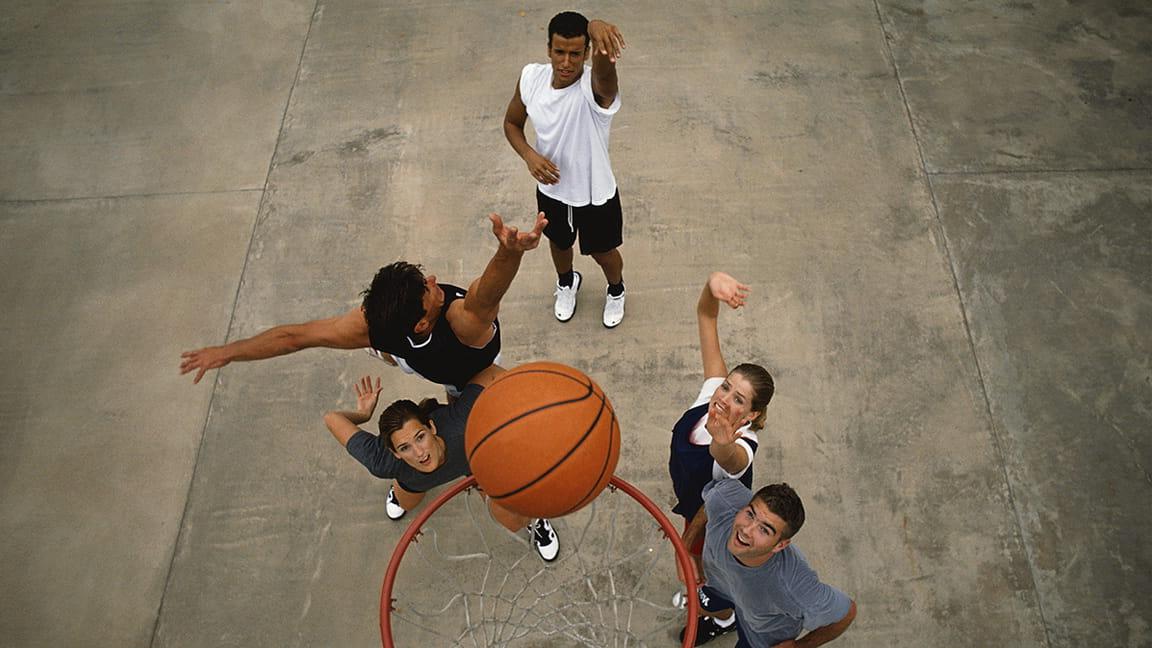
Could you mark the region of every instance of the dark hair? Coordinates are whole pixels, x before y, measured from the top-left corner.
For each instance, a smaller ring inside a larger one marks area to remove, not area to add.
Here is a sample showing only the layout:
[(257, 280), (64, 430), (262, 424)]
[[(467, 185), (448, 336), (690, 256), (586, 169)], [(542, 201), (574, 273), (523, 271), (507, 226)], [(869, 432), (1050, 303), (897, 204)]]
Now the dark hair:
[(803, 505), (797, 493), (786, 483), (767, 485), (759, 490), (753, 495), (752, 501), (759, 499), (770, 511), (781, 518), (786, 523), (787, 528), (781, 532), (784, 539), (789, 539), (798, 532), (804, 523), (805, 517)]
[(422, 267), (401, 261), (382, 267), (375, 275), (369, 288), (361, 293), (363, 297), (362, 305), (365, 317), (370, 331), (380, 331), (390, 340), (411, 334), (416, 324), (425, 314), (423, 300), (426, 289)]
[(585, 37), (585, 46), (587, 47), (589, 42), (588, 31), (588, 19), (577, 12), (565, 11), (554, 16), (548, 24), (548, 44), (551, 48), (553, 34), (566, 38), (574, 38), (580, 36)]
[(751, 409), (760, 413), (749, 424), (752, 430), (759, 430), (763, 428), (766, 420), (766, 408), (774, 394), (774, 382), (772, 377), (766, 369), (759, 365), (748, 363), (742, 363), (733, 369), (730, 373), (738, 373), (749, 382), (753, 390)]
[(441, 405), (435, 398), (426, 398), (418, 405), (413, 401), (405, 399), (395, 401), (388, 406), (381, 414), (378, 421), (380, 435), (385, 441), (388, 448), (394, 452), (395, 447), (392, 440), (392, 434), (399, 430), (410, 420), (414, 420), (426, 426), (431, 424), (430, 414)]

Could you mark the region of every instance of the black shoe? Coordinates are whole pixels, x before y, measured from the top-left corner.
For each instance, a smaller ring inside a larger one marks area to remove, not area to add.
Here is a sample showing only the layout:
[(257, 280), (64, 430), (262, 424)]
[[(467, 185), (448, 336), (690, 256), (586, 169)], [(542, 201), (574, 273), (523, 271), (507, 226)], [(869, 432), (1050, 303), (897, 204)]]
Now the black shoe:
[[(732, 623), (726, 627), (722, 627), (715, 623), (711, 617), (699, 617), (698, 621), (697, 630), (694, 646), (699, 646), (709, 642), (718, 637), (736, 630), (736, 622), (734, 618)], [(683, 642), (686, 628), (681, 630), (679, 637), (681, 642)]]

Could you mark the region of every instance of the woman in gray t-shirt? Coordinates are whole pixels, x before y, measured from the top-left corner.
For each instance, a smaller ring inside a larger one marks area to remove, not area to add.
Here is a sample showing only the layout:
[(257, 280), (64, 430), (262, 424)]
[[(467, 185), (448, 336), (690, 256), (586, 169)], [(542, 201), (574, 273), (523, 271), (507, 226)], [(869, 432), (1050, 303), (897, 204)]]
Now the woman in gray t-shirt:
[[(456, 399), (446, 405), (428, 398), (418, 404), (410, 400), (396, 400), (385, 409), (379, 419), (379, 436), (358, 427), (372, 419), (381, 389), (381, 379), (364, 376), (355, 385), (357, 405), (356, 411), (332, 411), (325, 414), (324, 421), (329, 430), (348, 452), (378, 478), (394, 480), (387, 497), (385, 509), (389, 519), (397, 520), (422, 501), (427, 491), (471, 474), (464, 445), (467, 420), (473, 406), (483, 390), (505, 371), (501, 366), (491, 365), (471, 379)], [(542, 557), (549, 561), (556, 557), (559, 544), (548, 520), (540, 519), (530, 525), (533, 543)], [(531, 519), (508, 510), (488, 499), (489, 509), (496, 520), (512, 532), (528, 527)]]

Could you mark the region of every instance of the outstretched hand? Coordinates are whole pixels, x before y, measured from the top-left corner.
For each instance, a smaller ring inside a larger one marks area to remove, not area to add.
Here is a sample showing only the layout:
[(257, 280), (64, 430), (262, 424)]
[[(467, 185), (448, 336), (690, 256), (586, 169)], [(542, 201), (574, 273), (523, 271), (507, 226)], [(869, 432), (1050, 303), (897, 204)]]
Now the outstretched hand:
[(708, 286), (713, 297), (735, 309), (743, 306), (750, 290), (749, 286), (741, 283), (731, 276), (722, 272), (714, 272), (709, 276)]
[(207, 347), (193, 351), (186, 351), (181, 354), (180, 374), (184, 375), (196, 369), (197, 373), (193, 380), (194, 385), (198, 383), (207, 371), (228, 365), (229, 360), (222, 347)]
[(520, 232), (516, 227), (505, 225), (499, 215), (495, 213), (490, 214), (489, 218), (492, 223), (492, 231), (499, 241), (501, 246), (508, 250), (518, 252), (525, 252), (535, 248), (539, 245), (542, 233), (548, 222), (543, 212), (539, 212), (533, 229), (528, 232)]
[(377, 405), (379, 395), (382, 390), (380, 377), (376, 378), (375, 386), (373, 386), (371, 376), (365, 375), (354, 385), (357, 398), (357, 410), (368, 417), (371, 417)]
[(588, 35), (591, 42), (592, 52), (607, 56), (611, 62), (616, 63), (626, 45), (620, 31), (615, 25), (599, 20), (591, 20), (588, 25)]
[(711, 436), (713, 441), (719, 445), (724, 446), (729, 446), (737, 440), (742, 437), (742, 433), (739, 429), (739, 422), (730, 420), (726, 417), (719, 414), (711, 407), (708, 412), (705, 428)]

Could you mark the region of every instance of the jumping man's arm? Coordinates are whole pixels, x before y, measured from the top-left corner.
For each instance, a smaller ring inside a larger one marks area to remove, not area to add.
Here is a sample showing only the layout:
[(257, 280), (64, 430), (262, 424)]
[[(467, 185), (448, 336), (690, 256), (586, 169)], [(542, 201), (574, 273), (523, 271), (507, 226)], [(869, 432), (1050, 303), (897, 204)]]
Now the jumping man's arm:
[(542, 212), (537, 215), (534, 229), (529, 232), (520, 232), (514, 227), (506, 226), (498, 214), (490, 214), (494, 234), (499, 242), (499, 246), (480, 277), (473, 281), (466, 296), (458, 308), (458, 302), (453, 303), (446, 314), (453, 331), (462, 343), (472, 346), (482, 346), (491, 338), (493, 324), (497, 317), (501, 300), (517, 273), (524, 253), (536, 247), (540, 241), (541, 234), (547, 222)]
[(306, 348), (319, 347), (349, 349), (369, 346), (367, 323), (360, 309), (356, 308), (340, 316), (298, 324), (282, 325), (267, 330), (255, 336), (223, 345), (182, 352), (180, 368), (181, 375), (197, 370), (193, 383), (198, 383), (207, 371), (222, 367), (234, 361), (247, 361), (264, 359), (289, 354)]
[(606, 109), (612, 105), (618, 95), (618, 80), (616, 68), (616, 62), (626, 45), (617, 27), (601, 20), (591, 20), (588, 24), (588, 30), (592, 60), (592, 84), (593, 94), (599, 106)]

